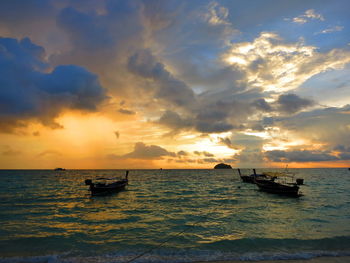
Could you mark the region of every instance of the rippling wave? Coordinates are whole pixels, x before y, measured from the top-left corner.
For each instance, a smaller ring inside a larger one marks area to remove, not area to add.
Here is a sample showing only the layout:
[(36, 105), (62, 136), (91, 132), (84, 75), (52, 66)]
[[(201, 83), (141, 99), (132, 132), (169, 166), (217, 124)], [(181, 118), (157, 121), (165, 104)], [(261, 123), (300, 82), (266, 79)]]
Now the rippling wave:
[(320, 256), (350, 255), (350, 194), (348, 190), (350, 185), (349, 172), (345, 169), (294, 169), (298, 176), (304, 178), (306, 185), (301, 188), (305, 195), (298, 199), (272, 195), (258, 191), (255, 185), (242, 183), (234, 170), (131, 170), (129, 176), (130, 183), (126, 191), (108, 196), (91, 197), (84, 182), (85, 179), (103, 176), (124, 176), (124, 170), (75, 170), (59, 172), (40, 170), (22, 170), (0, 171), (1, 182), (0, 189), (0, 262), (125, 262), (147, 251), (151, 251), (134, 262), (190, 262), (202, 260), (255, 260), (305, 258)]

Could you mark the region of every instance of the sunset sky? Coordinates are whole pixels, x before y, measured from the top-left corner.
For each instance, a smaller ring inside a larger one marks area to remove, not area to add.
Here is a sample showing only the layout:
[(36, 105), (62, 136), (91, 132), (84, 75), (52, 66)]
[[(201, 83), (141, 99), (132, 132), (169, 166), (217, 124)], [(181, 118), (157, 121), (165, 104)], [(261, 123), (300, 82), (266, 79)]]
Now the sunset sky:
[(0, 5), (0, 169), (51, 169), (57, 167), (70, 169), (193, 168), (212, 168), (216, 163), (224, 162), (236, 167), (305, 167), (350, 167), (350, 1), (278, 0), (227, 0), (215, 1), (193, 0), (129, 0), (1, 0)]

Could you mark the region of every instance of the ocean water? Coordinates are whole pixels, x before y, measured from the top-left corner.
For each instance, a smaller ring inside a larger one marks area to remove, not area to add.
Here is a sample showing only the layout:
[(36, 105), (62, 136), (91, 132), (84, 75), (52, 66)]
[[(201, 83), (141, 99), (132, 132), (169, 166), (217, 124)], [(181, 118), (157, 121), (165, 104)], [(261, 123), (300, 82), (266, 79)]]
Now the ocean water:
[(350, 171), (346, 169), (289, 169), (296, 173), (296, 177), (304, 178), (306, 184), (300, 188), (304, 196), (297, 198), (283, 197), (259, 191), (255, 185), (243, 183), (235, 170), (129, 170), (129, 184), (125, 191), (107, 196), (91, 197), (83, 180), (103, 176), (124, 176), (124, 170), (70, 170), (59, 172), (44, 170), (0, 170), (0, 262), (150, 262), (187, 262), (217, 260), (237, 260), (296, 259), (323, 256), (350, 256)]

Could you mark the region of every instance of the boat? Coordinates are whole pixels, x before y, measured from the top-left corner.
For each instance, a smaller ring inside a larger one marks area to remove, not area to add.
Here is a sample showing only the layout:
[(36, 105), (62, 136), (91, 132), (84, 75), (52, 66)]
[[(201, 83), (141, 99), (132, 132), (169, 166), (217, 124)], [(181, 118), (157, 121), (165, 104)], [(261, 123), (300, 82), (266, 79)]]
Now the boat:
[(54, 171), (65, 171), (66, 169), (58, 167), (59, 168), (55, 168)]
[[(301, 196), (301, 193), (299, 193), (299, 185), (303, 185), (304, 180), (300, 178), (296, 179), (294, 183), (294, 177), (289, 175), (286, 173), (278, 173), (278, 175), (274, 172), (274, 176), (267, 174), (267, 178), (255, 178), (255, 183), (259, 188), (262, 191), (275, 194), (290, 196), (297, 197)], [(292, 178), (293, 180), (289, 180)]]
[(243, 182), (255, 184), (255, 179), (258, 178), (266, 178), (266, 175), (264, 174), (257, 174), (255, 169), (253, 169), (253, 174), (249, 175), (242, 175), (241, 171), (239, 168), (238, 171), (239, 175)]
[[(94, 179), (97, 181), (93, 182), (90, 178), (85, 180), (85, 185), (90, 185), (89, 189), (91, 193), (91, 195), (104, 195), (112, 193), (115, 193), (124, 190), (125, 188), (128, 184), (128, 177), (129, 171), (126, 171), (126, 174), (124, 179), (117, 180), (116, 178), (106, 178), (102, 177)], [(108, 183), (108, 181), (111, 181), (114, 180), (114, 182)]]

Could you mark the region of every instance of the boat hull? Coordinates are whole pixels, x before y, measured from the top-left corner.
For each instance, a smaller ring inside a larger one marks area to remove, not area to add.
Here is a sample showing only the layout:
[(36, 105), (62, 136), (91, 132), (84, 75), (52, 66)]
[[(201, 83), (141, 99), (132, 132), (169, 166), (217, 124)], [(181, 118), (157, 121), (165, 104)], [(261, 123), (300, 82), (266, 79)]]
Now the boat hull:
[(254, 184), (255, 182), (254, 177), (246, 175), (242, 176), (241, 177), (242, 181), (246, 183), (250, 183)]
[(126, 180), (122, 180), (124, 181), (120, 181), (110, 184), (106, 185), (96, 184), (91, 184), (90, 187), (91, 195), (104, 195), (119, 192), (124, 190), (128, 183)]
[(295, 184), (291, 185), (287, 185), (278, 183), (273, 181), (267, 180), (256, 180), (256, 184), (259, 188), (262, 191), (275, 194), (284, 195), (288, 196), (299, 197), (300, 196), (299, 191), (299, 187), (296, 185)]

